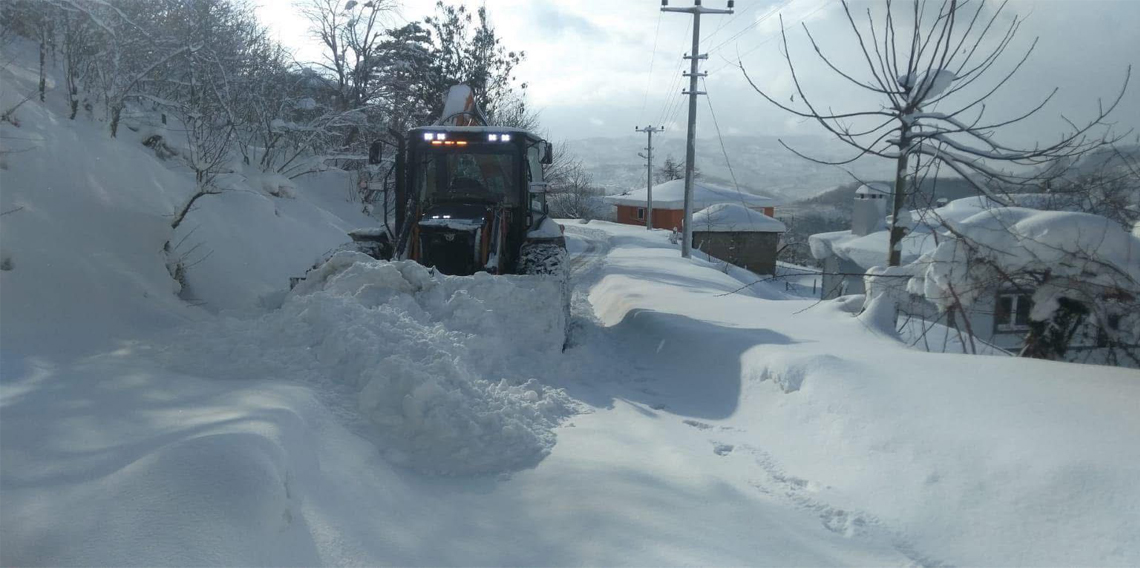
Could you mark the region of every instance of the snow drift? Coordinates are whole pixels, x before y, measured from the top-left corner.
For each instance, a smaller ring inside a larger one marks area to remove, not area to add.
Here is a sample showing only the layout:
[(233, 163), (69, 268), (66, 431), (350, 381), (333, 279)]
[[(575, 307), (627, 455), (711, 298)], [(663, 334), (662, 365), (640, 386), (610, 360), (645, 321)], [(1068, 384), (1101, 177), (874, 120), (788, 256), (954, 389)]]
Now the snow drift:
[(353, 252), (340, 252), (317, 268), (286, 297), (281, 308), (252, 319), (230, 318), (192, 328), (165, 350), (166, 362), (176, 369), (201, 373), (202, 361), (210, 361), (209, 374), (231, 377), (259, 375), (319, 383), (323, 392), (347, 392), (360, 414), (368, 418), (387, 459), (426, 472), (440, 474), (483, 474), (532, 466), (548, 454), (556, 439), (552, 429), (573, 410), (571, 400), (562, 390), (548, 387), (539, 381), (552, 358), (560, 355), (565, 325), (558, 281), (530, 276), (444, 276), (411, 261), (384, 262)]

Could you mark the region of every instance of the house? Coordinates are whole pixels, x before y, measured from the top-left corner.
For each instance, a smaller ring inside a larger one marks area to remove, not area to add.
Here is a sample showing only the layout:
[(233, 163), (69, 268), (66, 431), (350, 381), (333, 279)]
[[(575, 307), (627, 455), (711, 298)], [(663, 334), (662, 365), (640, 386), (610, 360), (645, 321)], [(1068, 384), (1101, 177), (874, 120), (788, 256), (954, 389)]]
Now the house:
[(693, 246), (718, 259), (744, 268), (758, 274), (775, 274), (776, 258), (780, 236), (787, 229), (782, 222), (760, 212), (749, 209), (737, 203), (719, 203), (703, 209), (694, 215), (692, 228)]
[[(777, 202), (773, 198), (697, 181), (694, 181), (692, 209), (696, 212), (712, 205), (723, 203), (735, 203), (773, 218)], [(653, 227), (663, 229), (682, 229), (685, 183), (683, 179), (676, 179), (657, 184), (652, 188), (653, 206)], [(616, 220), (620, 223), (635, 225), (646, 225), (647, 189), (638, 189), (623, 194), (604, 197), (606, 202), (616, 207)]]
[[(884, 211), (887, 199), (872, 196), (882, 194), (881, 189), (863, 186), (856, 191), (851, 230), (810, 235), (809, 240), (812, 255), (822, 263), (822, 300), (866, 292), (864, 274), (872, 267), (886, 265), (889, 237)], [(899, 306), (902, 315), (928, 322), (939, 322), (971, 332), (974, 337), (989, 345), (1013, 352), (1019, 351), (1029, 330), (1035, 285), (1028, 281), (1016, 284), (1005, 283), (986, 290), (961, 314), (943, 314), (923, 296), (909, 292)], [(979, 196), (950, 201), (942, 206), (929, 209), (908, 211), (901, 216), (908, 231), (900, 244), (901, 264), (906, 266), (937, 247), (939, 242), (949, 237), (945, 223), (955, 224), (1000, 205), (984, 197)], [(1095, 349), (1101, 340), (1090, 326), (1085, 323), (1071, 345), (1073, 351)], [(1046, 197), (1037, 193), (1010, 196), (1016, 205), (1030, 209), (1045, 209)], [(1110, 314), (1107, 327), (1118, 329), (1119, 316)], [(885, 204), (881, 209), (877, 204), (880, 200)]]
[[(883, 194), (879, 188), (863, 186), (856, 191), (851, 230), (815, 234), (808, 237), (812, 255), (822, 263), (822, 299), (829, 299), (866, 292), (864, 276), (869, 268), (886, 265), (889, 239), (885, 213), (888, 199), (874, 196)], [(967, 325), (979, 339), (994, 346), (1010, 350), (1019, 349), (1029, 326), (1030, 293), (1004, 289), (985, 294), (969, 309), (969, 322), (947, 322)], [(909, 212), (908, 232), (900, 244), (901, 265), (909, 264), (936, 247), (945, 230), (941, 226), (943, 221), (961, 221), (995, 205), (983, 196), (953, 200), (942, 207)], [(934, 305), (917, 295), (899, 307), (904, 314), (928, 321), (936, 321), (943, 317)]]

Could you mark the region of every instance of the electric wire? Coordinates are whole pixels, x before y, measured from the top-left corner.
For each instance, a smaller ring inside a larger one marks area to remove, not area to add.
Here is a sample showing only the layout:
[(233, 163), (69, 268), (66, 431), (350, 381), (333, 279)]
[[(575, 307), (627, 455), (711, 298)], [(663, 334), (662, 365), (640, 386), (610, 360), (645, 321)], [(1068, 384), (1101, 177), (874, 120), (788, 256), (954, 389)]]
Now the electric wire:
[(721, 30), (734, 23), (742, 16), (753, 9), (761, 5), (760, 1), (754, 2), (746, 8), (734, 13), (730, 18), (724, 19), (714, 32), (701, 39), (701, 42), (704, 43), (710, 40), (718, 34)]
[(711, 98), (708, 94), (707, 82), (702, 77), (702, 84), (705, 91), (705, 97), (723, 155), (740, 202), (747, 212), (749, 223), (752, 220), (751, 211), (744, 199), (743, 194), (740, 189), (736, 175), (730, 161), (723, 139), (716, 116), (714, 108), (711, 102)]
[[(737, 60), (740, 61), (746, 56), (754, 52), (767, 44), (780, 37), (777, 35), (772, 35), (744, 52), (737, 55)], [(813, 10), (800, 18), (795, 22), (790, 25), (794, 26), (797, 25), (814, 15), (829, 5), (829, 1), (825, 0)], [(715, 74), (727, 68), (736, 66), (736, 64), (730, 61), (714, 70), (709, 72), (710, 76)]]
[(796, 0), (787, 0), (775, 9), (770, 11), (736, 33), (708, 50), (710, 54), (718, 50), (729, 43), (743, 35), (753, 28), (766, 21), (774, 15), (785, 9)]
[(646, 85), (642, 106), (638, 116), (638, 122), (640, 122), (643, 117), (647, 103), (649, 91), (652, 84), (653, 71), (659, 36), (660, 26), (662, 18), (662, 12), (658, 12), (659, 17), (657, 22), (654, 39), (653, 48)]
[[(680, 84), (681, 75), (684, 64), (683, 57), (678, 63), (674, 77), (670, 84), (669, 88), (666, 95), (666, 99), (662, 107), (658, 122), (660, 123), (668, 116), (675, 97), (679, 96), (678, 91)], [(687, 36), (691, 30), (692, 22), (690, 21), (687, 25), (685, 35)]]

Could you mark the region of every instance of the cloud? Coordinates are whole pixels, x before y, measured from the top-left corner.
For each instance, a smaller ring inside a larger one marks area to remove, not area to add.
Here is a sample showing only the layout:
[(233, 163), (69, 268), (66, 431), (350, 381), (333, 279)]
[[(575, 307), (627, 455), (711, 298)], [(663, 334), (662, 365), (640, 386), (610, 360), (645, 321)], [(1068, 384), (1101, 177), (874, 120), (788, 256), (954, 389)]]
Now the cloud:
[(593, 40), (604, 39), (606, 35), (602, 28), (585, 17), (562, 9), (557, 4), (545, 2), (535, 2), (530, 12), (530, 21), (547, 37), (559, 37), (569, 34), (577, 35), (581, 39)]
[[(573, 3), (529, 0), (455, 0), (474, 8), (485, 4), (505, 47), (527, 52), (527, 59), (515, 72), (520, 81), (529, 82), (527, 98), (554, 139), (623, 135), (636, 124), (663, 123), (674, 133), (684, 136), (685, 103), (669, 105), (687, 85), (679, 76), (687, 64), (680, 56), (690, 50), (689, 15), (661, 13), (656, 1), (577, 0)], [(781, 51), (778, 14), (782, 15), (799, 80), (814, 103), (838, 109), (879, 104), (839, 77), (819, 61), (798, 24), (806, 22), (823, 49), (839, 67), (866, 78), (866, 64), (839, 5), (833, 0), (748, 0), (737, 3), (735, 16), (702, 17), (702, 49), (711, 55), (700, 67), (712, 73), (701, 87), (708, 90), (722, 126), (769, 134), (823, 132), (814, 123), (797, 120), (760, 98), (731, 64), (740, 56), (752, 79), (782, 102), (788, 102), (795, 89)], [(1135, 22), (1140, 21), (1140, 1), (1087, 3), (1080, 0), (1012, 0), (1006, 11), (1028, 17), (1005, 58), (1015, 63), (1036, 35), (1042, 40), (1021, 71), (987, 102), (987, 115), (997, 119), (1014, 116), (1058, 86), (1059, 92), (1042, 113), (1019, 128), (1023, 136), (1040, 140), (1054, 137), (1064, 128), (1061, 113), (1077, 120), (1094, 112), (1097, 98), (1114, 98), (1128, 63), (1140, 63), (1140, 34), (1135, 34)], [(284, 18), (277, 1), (259, 0), (279, 16), (273, 33), (294, 48), (313, 42), (294, 18)], [(1140, 81), (1136, 80), (1114, 117), (1123, 129), (1140, 126)], [(432, 13), (433, 1), (407, 2), (402, 15), (411, 21)], [(882, 0), (852, 0), (851, 11), (862, 24), (867, 9), (881, 13)], [(707, 121), (707, 103), (699, 101), (699, 122)], [(723, 7), (723, 0), (705, 0), (706, 5)], [(994, 66), (995, 76), (1003, 76), (1001, 64)]]

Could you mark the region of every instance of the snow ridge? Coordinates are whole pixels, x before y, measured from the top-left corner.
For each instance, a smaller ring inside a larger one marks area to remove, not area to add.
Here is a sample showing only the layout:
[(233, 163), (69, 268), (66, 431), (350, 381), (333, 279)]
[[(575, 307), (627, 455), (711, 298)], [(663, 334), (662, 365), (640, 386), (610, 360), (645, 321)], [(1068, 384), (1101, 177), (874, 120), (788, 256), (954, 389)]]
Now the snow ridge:
[(565, 392), (538, 381), (551, 361), (560, 354), (565, 317), (557, 301), (559, 284), (539, 277), (478, 275), (467, 277), (444, 276), (411, 261), (383, 262), (355, 252), (340, 252), (315, 270), (285, 300), (281, 308), (252, 319), (229, 318), (185, 331), (164, 354), (165, 363), (173, 368), (202, 371), (202, 361), (208, 361), (209, 373), (227, 377), (262, 375), (320, 384), (319, 391), (345, 393), (371, 425), (376, 439), (388, 459), (426, 473), (446, 475), (491, 474), (532, 466), (548, 454), (555, 442), (554, 428), (576, 408)]

